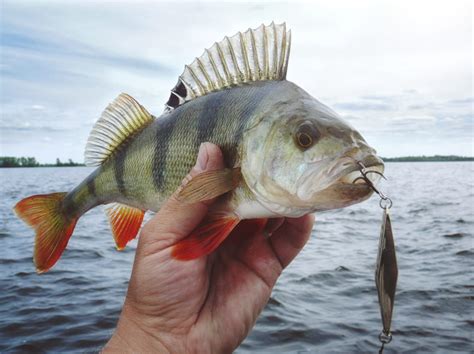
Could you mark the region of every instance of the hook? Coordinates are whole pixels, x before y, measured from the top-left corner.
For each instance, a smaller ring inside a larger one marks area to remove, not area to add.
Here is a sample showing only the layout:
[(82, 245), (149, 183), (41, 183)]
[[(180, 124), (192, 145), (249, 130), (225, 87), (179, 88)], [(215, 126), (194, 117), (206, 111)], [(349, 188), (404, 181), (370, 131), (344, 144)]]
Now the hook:
[(354, 183), (358, 181), (359, 180), (364, 180), (367, 185), (375, 192), (379, 195), (382, 200), (386, 200), (389, 199), (385, 194), (377, 189), (373, 183), (367, 176), (370, 173), (374, 173), (379, 175), (383, 178), (386, 179), (382, 172), (370, 170), (372, 171), (367, 171), (365, 166), (362, 162), (358, 161), (357, 162), (358, 167), (359, 165), (359, 170), (362, 175), (354, 179), (352, 183)]

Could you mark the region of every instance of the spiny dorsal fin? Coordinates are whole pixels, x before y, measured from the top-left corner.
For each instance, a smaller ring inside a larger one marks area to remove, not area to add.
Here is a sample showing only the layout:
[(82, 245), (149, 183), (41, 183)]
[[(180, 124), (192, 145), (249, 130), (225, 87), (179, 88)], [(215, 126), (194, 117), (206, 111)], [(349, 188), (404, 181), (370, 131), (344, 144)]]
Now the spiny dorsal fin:
[(262, 25), (256, 29), (248, 29), (245, 33), (240, 32), (230, 38), (226, 37), (205, 51), (200, 57), (195, 59), (190, 65), (186, 65), (184, 71), (179, 78), (177, 84), (171, 91), (170, 97), (165, 106), (165, 111), (170, 111), (188, 101), (206, 94), (239, 85), (257, 81), (274, 80), (284, 80), (286, 76), (291, 42), (291, 31), (286, 31), (286, 23), (277, 25), (272, 22), (269, 26)]
[(94, 126), (89, 136), (85, 151), (85, 162), (87, 166), (97, 166), (101, 164), (125, 141), (152, 122), (154, 119), (152, 115), (132, 97), (124, 93), (122, 93), (106, 108), (99, 119)]

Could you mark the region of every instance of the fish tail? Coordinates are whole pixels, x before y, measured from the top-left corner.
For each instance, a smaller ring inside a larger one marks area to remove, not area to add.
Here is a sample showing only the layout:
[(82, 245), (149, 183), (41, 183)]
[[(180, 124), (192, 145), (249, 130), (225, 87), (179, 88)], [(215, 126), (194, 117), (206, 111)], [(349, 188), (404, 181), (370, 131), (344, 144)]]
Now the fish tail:
[(35, 230), (36, 234), (34, 256), (34, 262), (38, 273), (42, 273), (47, 271), (57, 262), (64, 250), (75, 227), (78, 217), (70, 217), (64, 213), (63, 202), (67, 193), (52, 193), (41, 195), (33, 195), (22, 200), (15, 205), (14, 210), (18, 216)]

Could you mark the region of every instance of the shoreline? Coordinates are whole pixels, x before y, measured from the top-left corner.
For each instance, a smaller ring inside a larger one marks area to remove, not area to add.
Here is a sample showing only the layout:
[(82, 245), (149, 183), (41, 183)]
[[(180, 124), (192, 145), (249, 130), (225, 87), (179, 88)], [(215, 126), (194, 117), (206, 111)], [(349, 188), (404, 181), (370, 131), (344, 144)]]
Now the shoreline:
[[(396, 163), (411, 162), (415, 163), (438, 162), (474, 162), (474, 156), (473, 158), (455, 159), (451, 160), (447, 160), (439, 159), (435, 160), (423, 159), (424, 160), (397, 158), (393, 158), (381, 159), (386, 163)], [(80, 165), (68, 166), (44, 165), (38, 166), (0, 166), (0, 169), (25, 168), (69, 168), (84, 167), (88, 167), (92, 168), (93, 166)]]

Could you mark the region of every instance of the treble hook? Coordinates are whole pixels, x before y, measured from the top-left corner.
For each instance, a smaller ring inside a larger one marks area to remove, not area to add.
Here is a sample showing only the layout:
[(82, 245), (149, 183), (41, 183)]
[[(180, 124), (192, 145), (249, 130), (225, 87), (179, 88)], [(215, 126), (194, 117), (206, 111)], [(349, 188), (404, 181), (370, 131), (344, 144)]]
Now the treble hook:
[(381, 173), (382, 172), (370, 170), (372, 171), (367, 171), (365, 166), (362, 162), (358, 161), (357, 160), (358, 167), (359, 165), (359, 170), (362, 175), (354, 179), (352, 183), (354, 183), (358, 181), (359, 180), (364, 180), (367, 185), (375, 192), (379, 195), (382, 200), (386, 200), (389, 199), (384, 193), (377, 189), (373, 183), (367, 176), (370, 173), (374, 173), (379, 175), (383, 178), (386, 179), (386, 177)]

